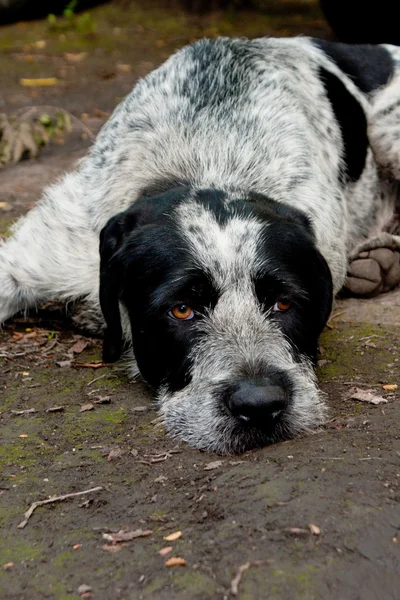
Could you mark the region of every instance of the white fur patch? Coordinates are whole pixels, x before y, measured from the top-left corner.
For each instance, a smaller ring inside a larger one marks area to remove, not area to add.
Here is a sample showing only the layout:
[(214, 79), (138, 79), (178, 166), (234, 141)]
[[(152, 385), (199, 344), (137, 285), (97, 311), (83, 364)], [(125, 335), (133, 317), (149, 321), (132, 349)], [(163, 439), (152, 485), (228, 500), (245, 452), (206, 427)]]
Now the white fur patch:
[(229, 383), (245, 378), (261, 378), (276, 370), (284, 371), (290, 380), (293, 388), (292, 399), (281, 424), (270, 438), (264, 437), (264, 443), (310, 430), (322, 424), (326, 414), (326, 407), (323, 396), (317, 387), (313, 369), (306, 360), (299, 363), (295, 361), (290, 345), (279, 329), (270, 319), (270, 315), (263, 313), (255, 297), (249, 280), (242, 280), (225, 291), (212, 312), (200, 325), (203, 336), (193, 350), (192, 380), (182, 391), (171, 393), (162, 389), (158, 397), (161, 412), (166, 428), (195, 447), (222, 453), (238, 452), (251, 445), (253, 432), (242, 431), (240, 436), (234, 436), (237, 425), (234, 418), (223, 410), (222, 400), (216, 392)]

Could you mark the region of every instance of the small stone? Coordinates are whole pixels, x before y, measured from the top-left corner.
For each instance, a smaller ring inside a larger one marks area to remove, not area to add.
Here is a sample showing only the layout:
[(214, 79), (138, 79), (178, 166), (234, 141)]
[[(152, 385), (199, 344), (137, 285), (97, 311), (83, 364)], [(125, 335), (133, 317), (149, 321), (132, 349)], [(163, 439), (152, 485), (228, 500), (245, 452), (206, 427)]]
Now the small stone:
[(309, 524), (308, 526), (310, 531), (312, 535), (319, 536), (321, 533), (321, 529), (317, 526), (313, 524)]
[(214, 461), (207, 464), (204, 468), (205, 471), (217, 469), (223, 465), (223, 461), (219, 460), (215, 461)]
[(93, 591), (92, 590), (91, 586), (85, 585), (87, 584), (83, 584), (79, 586), (77, 590), (79, 595), (85, 594), (85, 593), (89, 592)]

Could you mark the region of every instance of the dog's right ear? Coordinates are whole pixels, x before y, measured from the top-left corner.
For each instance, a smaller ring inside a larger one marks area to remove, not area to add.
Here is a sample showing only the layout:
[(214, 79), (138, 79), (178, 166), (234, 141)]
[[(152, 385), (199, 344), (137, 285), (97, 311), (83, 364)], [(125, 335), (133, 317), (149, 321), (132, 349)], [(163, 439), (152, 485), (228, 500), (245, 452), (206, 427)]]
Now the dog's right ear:
[(117, 252), (123, 238), (124, 222), (124, 213), (120, 213), (111, 219), (102, 230), (100, 234), (100, 304), (106, 324), (106, 328), (104, 333), (102, 357), (104, 362), (108, 363), (117, 361), (120, 357), (122, 349), (122, 329), (119, 302), (121, 287), (121, 266)]

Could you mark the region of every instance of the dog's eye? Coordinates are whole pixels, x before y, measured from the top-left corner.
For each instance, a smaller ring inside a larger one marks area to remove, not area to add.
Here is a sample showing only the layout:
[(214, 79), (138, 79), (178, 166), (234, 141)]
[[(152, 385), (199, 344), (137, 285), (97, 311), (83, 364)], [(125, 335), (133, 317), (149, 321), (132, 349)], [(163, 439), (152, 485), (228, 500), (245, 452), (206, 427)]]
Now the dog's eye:
[(282, 298), (276, 302), (274, 306), (274, 310), (280, 312), (284, 312), (290, 309), (291, 305), (292, 305), (291, 301), (286, 298)]
[(191, 307), (184, 304), (180, 304), (172, 308), (169, 312), (170, 315), (176, 319), (185, 320), (189, 320), (193, 318), (194, 317), (194, 313)]

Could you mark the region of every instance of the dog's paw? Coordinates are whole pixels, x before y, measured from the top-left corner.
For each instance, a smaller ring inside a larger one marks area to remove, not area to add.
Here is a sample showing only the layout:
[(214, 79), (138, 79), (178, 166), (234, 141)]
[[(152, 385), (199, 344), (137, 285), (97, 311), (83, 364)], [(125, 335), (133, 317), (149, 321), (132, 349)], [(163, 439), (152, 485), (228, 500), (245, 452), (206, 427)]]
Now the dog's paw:
[(371, 297), (390, 290), (400, 282), (400, 252), (387, 248), (378, 248), (368, 251), (363, 251), (353, 260), (349, 263), (345, 288), (351, 294), (356, 296)]

